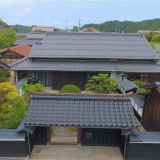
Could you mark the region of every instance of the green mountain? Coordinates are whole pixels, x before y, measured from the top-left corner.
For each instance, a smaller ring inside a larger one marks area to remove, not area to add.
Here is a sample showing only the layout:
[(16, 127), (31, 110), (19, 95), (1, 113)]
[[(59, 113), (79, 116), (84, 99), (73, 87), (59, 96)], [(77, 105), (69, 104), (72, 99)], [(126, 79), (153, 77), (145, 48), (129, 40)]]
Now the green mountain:
[(19, 32), (23, 32), (28, 31), (30, 30), (30, 26), (25, 26), (17, 24), (15, 25), (9, 25), (11, 29), (12, 28), (18, 28)]
[(29, 31), (30, 30), (30, 26), (25, 26), (17, 24), (15, 25), (9, 25), (3, 21), (1, 19), (0, 21), (0, 26), (1, 24), (4, 28), (8, 29), (9, 28), (16, 28), (21, 32), (25, 31)]
[[(138, 29), (139, 30), (160, 30), (160, 19), (153, 19), (149, 20), (146, 20), (138, 22), (128, 21), (126, 21), (118, 22), (118, 27), (122, 33), (122, 31), (123, 31), (127, 33), (136, 33)], [(85, 28), (93, 27), (103, 32), (115, 32), (117, 25), (117, 20), (113, 20), (115, 21), (109, 21), (99, 24), (87, 24), (81, 27), (81, 30)]]

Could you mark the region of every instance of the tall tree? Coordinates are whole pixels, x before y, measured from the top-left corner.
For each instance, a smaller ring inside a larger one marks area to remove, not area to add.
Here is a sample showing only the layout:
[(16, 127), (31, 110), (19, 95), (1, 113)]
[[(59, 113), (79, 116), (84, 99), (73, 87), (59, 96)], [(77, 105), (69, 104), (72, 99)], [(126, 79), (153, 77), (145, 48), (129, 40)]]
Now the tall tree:
[(17, 89), (8, 82), (1, 82), (0, 85), (0, 128), (17, 128), (17, 127), (21, 121), (25, 114), (24, 100), (22, 96), (19, 93)]
[(10, 28), (11, 29), (7, 29), (1, 32), (0, 33), (0, 49), (4, 49), (3, 48), (14, 46), (13, 45), (17, 37), (16, 32), (14, 29)]

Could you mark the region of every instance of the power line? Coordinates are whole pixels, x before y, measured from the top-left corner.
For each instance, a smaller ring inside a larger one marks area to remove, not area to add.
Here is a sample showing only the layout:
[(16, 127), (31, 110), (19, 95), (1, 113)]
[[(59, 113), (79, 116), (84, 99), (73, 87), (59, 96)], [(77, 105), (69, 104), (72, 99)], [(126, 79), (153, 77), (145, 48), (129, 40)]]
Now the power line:
[(99, 2), (88, 1), (86, 0), (80, 0), (88, 3), (90, 3), (102, 5), (106, 5), (107, 6), (120, 8), (125, 9), (131, 10), (135, 11), (148, 13), (152, 14), (156, 14), (156, 15), (160, 13), (153, 12), (142, 10), (131, 8), (119, 6), (107, 4)]

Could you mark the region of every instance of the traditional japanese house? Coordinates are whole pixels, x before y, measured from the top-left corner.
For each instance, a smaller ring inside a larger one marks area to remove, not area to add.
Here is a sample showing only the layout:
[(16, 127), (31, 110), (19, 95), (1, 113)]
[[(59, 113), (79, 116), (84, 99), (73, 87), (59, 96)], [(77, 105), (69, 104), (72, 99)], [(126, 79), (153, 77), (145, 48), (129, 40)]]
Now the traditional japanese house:
[(25, 45), (18, 46), (9, 48), (7, 48), (0, 50), (0, 53), (2, 57), (0, 58), (2, 62), (3, 61), (4, 61), (8, 64), (10, 64), (29, 55), (29, 53), (31, 49), (31, 47), (25, 44)]
[(55, 27), (41, 26), (33, 26), (31, 30), (33, 32), (40, 30), (43, 32), (51, 32), (55, 31)]
[(97, 29), (93, 27), (89, 27), (91, 28), (86, 28), (80, 31), (81, 32), (86, 32), (89, 33), (87, 32), (91, 33), (89, 32), (94, 33), (103, 33)]
[(97, 33), (86, 33), (80, 32), (76, 33), (60, 32), (47, 32), (43, 40), (44, 41), (37, 41), (33, 46), (29, 56), (11, 65), (12, 69), (16, 71), (16, 81), (18, 81), (26, 76), (29, 76), (38, 80), (45, 85), (50, 86), (54, 89), (60, 89), (63, 85), (68, 84), (74, 84), (78, 86), (82, 89), (84, 89), (84, 86), (92, 76), (101, 73), (107, 73), (113, 78), (119, 79), (119, 75), (123, 73), (126, 74), (129, 80), (138, 79), (142, 81), (149, 82), (155, 81), (160, 79), (160, 67), (158, 63), (158, 58), (146, 39), (143, 34), (127, 34)]

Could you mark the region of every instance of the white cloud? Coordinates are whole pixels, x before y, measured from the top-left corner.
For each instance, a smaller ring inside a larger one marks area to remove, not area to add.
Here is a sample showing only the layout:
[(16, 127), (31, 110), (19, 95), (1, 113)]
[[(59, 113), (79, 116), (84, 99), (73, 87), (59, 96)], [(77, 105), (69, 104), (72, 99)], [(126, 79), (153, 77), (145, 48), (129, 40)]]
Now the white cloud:
[(25, 8), (24, 12), (25, 11), (26, 12), (30, 12), (31, 10), (31, 8)]
[(17, 15), (20, 16), (26, 16), (31, 10), (31, 8), (25, 8), (23, 12), (18, 12)]

